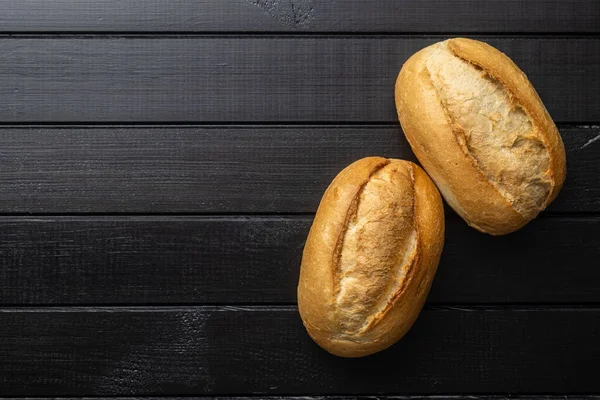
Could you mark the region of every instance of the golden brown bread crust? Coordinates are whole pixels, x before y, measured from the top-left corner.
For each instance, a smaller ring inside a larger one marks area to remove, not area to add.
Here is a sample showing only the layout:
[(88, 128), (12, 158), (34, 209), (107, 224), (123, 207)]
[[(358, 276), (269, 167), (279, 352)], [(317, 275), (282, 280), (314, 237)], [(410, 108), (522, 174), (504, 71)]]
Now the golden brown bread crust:
[(557, 129), (532, 85), (524, 74), (507, 56), (485, 43), (469, 39), (457, 38), (434, 44), (414, 54), (403, 66), (396, 82), (395, 96), (399, 119), (412, 149), (447, 201), (470, 225), (481, 231), (497, 235), (509, 233), (522, 227), (548, 205), (557, 195), (565, 179), (566, 167), (564, 147)]
[(299, 312), (310, 336), (322, 347), (333, 354), (346, 357), (359, 357), (379, 351), (393, 344), (408, 331), (422, 308), (437, 268), (444, 241), (444, 218), (441, 198), (433, 183), (421, 168), (407, 161), (368, 157), (355, 162), (338, 174), (326, 191), (322, 199), (305, 245), (298, 289)]

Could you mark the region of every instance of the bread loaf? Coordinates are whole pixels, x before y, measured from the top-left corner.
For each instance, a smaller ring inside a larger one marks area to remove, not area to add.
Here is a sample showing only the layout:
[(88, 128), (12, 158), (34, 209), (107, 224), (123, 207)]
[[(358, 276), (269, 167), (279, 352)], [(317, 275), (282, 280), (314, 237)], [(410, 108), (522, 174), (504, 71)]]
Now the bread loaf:
[(325, 192), (318, 209), (304, 249), (298, 291), (298, 304), (301, 317), (310, 336), (322, 347), (333, 354), (346, 357), (359, 357), (379, 351), (391, 345), (403, 336), (413, 324), (423, 305), (437, 268), (444, 241), (444, 220), (442, 199), (434, 184), (421, 168), (411, 162), (374, 157), (368, 157), (355, 162), (340, 172)]
[(482, 42), (468, 39), (458, 38), (433, 44), (413, 55), (402, 67), (395, 86), (395, 97), (399, 120), (413, 151), (450, 206), (472, 226), (481, 231), (496, 235), (509, 233), (522, 227), (542, 210), (557, 196), (565, 179), (566, 167), (564, 147), (557, 129), (535, 90), (523, 72), (505, 54)]

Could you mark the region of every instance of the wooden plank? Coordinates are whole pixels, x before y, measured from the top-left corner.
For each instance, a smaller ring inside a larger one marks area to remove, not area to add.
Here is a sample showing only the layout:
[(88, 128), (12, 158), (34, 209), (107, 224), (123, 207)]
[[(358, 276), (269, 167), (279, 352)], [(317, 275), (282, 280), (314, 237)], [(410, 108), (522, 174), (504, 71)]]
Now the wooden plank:
[(134, 396), (173, 395), (301, 394), (436, 393), (592, 393), (600, 391), (595, 365), (600, 355), (600, 311), (596, 309), (488, 309), (466, 308), (426, 309), (403, 341), (387, 351), (362, 359), (349, 360), (331, 356), (313, 343), (303, 328), (296, 309), (291, 307), (113, 308), (108, 308), (2, 309), (0, 314), (0, 389), (5, 396), (64, 395)]
[(97, 0), (91, 3), (74, 0), (54, 0), (50, 2), (43, 0), (4, 0), (0, 22), (1, 32), (255, 32), (392, 32), (396, 33), (417, 32), (520, 32), (584, 33), (599, 32), (597, 21), (600, 17), (600, 8), (594, 0), (557, 1), (553, 0), (526, 1), (522, 0), (490, 0), (483, 2), (471, 0), (457, 0), (450, 2), (446, 0), (380, 0), (374, 3), (357, 0), (298, 0), (288, 1), (266, 0), (221, 0), (217, 2), (208, 0), (150, 0), (131, 2), (112, 0)]
[[(92, 128), (0, 127), (0, 213), (226, 213), (230, 212), (247, 213), (309, 213), (315, 211), (324, 190), (336, 174), (347, 165), (361, 157), (376, 155), (415, 160), (398, 125), (385, 126), (290, 127), (248, 126), (125, 128), (103, 127)], [(562, 193), (549, 209), (554, 212), (600, 212), (600, 186), (593, 184), (600, 173), (600, 140), (600, 126), (564, 126), (560, 128), (566, 146), (568, 162), (568, 177)]]
[[(352, 37), (291, 37), (253, 36), (195, 37), (89, 37), (49, 38), (0, 38), (0, 52), (3, 56), (0, 72), (0, 122), (292, 122), (397, 122), (393, 96), (393, 87), (398, 71), (405, 60), (416, 51), (446, 37)], [(600, 122), (600, 93), (594, 83), (600, 81), (600, 37), (531, 38), (486, 36), (480, 37), (508, 54), (527, 73), (554, 118), (564, 122)]]
[[(1, 217), (0, 222), (0, 305), (105, 305), (148, 304), (292, 304), (296, 302), (296, 288), (304, 241), (312, 221), (311, 217), (47, 217), (43, 218)], [(429, 304), (495, 304), (534, 303), (551, 304), (598, 303), (600, 296), (600, 272), (597, 262), (600, 257), (600, 248), (589, 241), (600, 236), (600, 218), (540, 218), (513, 235), (493, 237), (476, 232), (454, 215), (447, 218), (446, 243), (436, 278), (428, 300)]]
[[(359, 400), (465, 400), (517, 400), (521, 399), (530, 400), (596, 400), (600, 399), (600, 395), (503, 395), (480, 395), (366, 395), (360, 396)], [(259, 396), (227, 396), (193, 397), (188, 396), (182, 397), (83, 397), (19, 397), (15, 398), (5, 397), (0, 397), (3, 400), (97, 400), (202, 400), (255, 400)], [(328, 396), (260, 396), (261, 399), (272, 400), (348, 400), (350, 399), (357, 400), (357, 396), (340, 396), (330, 395)]]

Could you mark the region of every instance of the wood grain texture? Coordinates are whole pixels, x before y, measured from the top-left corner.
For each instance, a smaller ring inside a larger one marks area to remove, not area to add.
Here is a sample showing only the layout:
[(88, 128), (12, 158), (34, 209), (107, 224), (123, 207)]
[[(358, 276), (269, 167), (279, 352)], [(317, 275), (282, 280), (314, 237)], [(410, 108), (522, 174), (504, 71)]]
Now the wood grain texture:
[[(211, 217), (1, 217), (0, 222), (0, 305), (22, 306), (33, 305), (221, 304), (294, 304), (303, 245), (312, 221), (311, 217)], [(600, 236), (600, 218), (540, 218), (513, 235), (493, 237), (476, 232), (456, 216), (447, 217), (446, 241), (439, 268), (428, 300), (428, 304), (494, 304), (535, 303), (550, 304), (597, 303), (600, 298), (600, 271), (596, 262), (600, 257), (600, 248), (589, 241)]]
[(599, 31), (600, 6), (593, 0), (572, 0), (568, 1), (548, 0), (489, 0), (484, 2), (473, 0), (456, 0), (451, 2), (444, 0), (379, 0), (375, 3), (358, 0), (294, 0), (290, 1), (268, 0), (152, 0), (138, 1), (98, 0), (91, 2), (72, 0), (4, 0), (0, 21), (0, 31), (7, 32), (222, 32), (394, 32), (524, 32), (559, 33), (570, 32), (587, 33)]
[[(205, 37), (89, 37), (32, 38), (0, 38), (0, 83), (0, 122), (337, 122), (397, 122), (393, 93), (394, 82), (402, 64), (412, 53), (446, 36), (428, 37), (330, 37), (215, 36)], [(478, 36), (505, 52), (526, 72), (555, 120), (580, 123), (600, 121), (600, 94), (595, 83), (600, 81), (600, 37), (576, 37), (546, 38)]]
[[(0, 127), (0, 213), (231, 213), (305, 213), (315, 212), (323, 192), (335, 175), (346, 166), (359, 158), (375, 155), (414, 160), (412, 153), (398, 125), (385, 126), (279, 127), (176, 127), (132, 128), (99, 127), (95, 128)], [(600, 140), (600, 126), (564, 126), (560, 129), (567, 149), (568, 173), (565, 185), (559, 197), (549, 208), (554, 212), (600, 212), (600, 187), (595, 183), (600, 172)]]
[(366, 394), (375, 392), (394, 393), (481, 393), (502, 391), (506, 393), (592, 393), (600, 391), (595, 364), (600, 355), (600, 311), (596, 309), (570, 309), (506, 310), (468, 308), (426, 309), (406, 337), (391, 349), (367, 358), (350, 360), (334, 357), (317, 347), (305, 332), (295, 308), (177, 307), (178, 308), (0, 309), (0, 389), (5, 396), (62, 395), (136, 395), (283, 394)]
[(0, 397), (3, 400), (94, 400), (98, 399), (103, 400), (255, 400), (258, 398), (268, 400), (375, 400), (483, 400), (567, 400), (571, 399), (578, 400), (596, 400), (600, 399), (600, 395), (494, 395), (490, 395), (481, 394), (477, 395), (377, 395), (343, 396), (330, 395), (322, 396), (260, 396), (256, 395), (240, 396), (221, 396), (199, 397), (186, 396), (184, 397), (134, 397), (130, 396), (124, 397), (54, 397), (50, 398), (38, 397)]

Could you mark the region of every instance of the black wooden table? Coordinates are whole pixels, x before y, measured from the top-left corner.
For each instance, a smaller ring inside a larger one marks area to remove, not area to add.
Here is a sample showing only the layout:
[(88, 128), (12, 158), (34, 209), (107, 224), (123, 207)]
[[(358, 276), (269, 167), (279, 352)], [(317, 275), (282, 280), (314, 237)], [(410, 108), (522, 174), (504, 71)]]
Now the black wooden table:
[[(534, 397), (600, 394), (600, 2), (593, 0), (378, 0), (143, 0), (3, 0), (0, 7), (0, 397), (107, 397), (393, 395), (439, 398), (521, 395)], [(449, 209), (445, 250), (428, 303), (410, 334), (389, 350), (363, 359), (339, 359), (328, 354), (311, 342), (298, 317), (295, 292), (303, 243), (320, 197), (330, 180), (347, 164), (369, 154), (415, 160), (397, 123), (392, 89), (400, 66), (412, 53), (436, 41), (459, 35), (483, 39), (508, 54), (529, 76), (558, 125), (567, 149), (568, 177), (562, 193), (546, 212), (518, 233), (496, 238), (474, 232)]]

